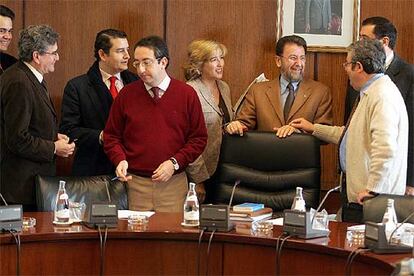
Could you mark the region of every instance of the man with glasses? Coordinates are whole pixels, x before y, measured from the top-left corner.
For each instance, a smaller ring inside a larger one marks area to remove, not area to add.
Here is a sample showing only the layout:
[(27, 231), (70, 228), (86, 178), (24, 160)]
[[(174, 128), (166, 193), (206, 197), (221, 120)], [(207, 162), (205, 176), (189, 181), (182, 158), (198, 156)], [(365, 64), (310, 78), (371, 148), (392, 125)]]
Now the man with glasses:
[(9, 67), (17, 61), (13, 56), (4, 53), (4, 51), (7, 51), (8, 47), (11, 43), (12, 37), (13, 26), (12, 26), (15, 15), (13, 11), (4, 5), (0, 5), (0, 75)]
[(163, 40), (155, 35), (140, 40), (134, 47), (134, 65), (141, 80), (131, 83), (124, 88), (113, 105), (104, 132), (104, 149), (110, 159), (116, 166), (116, 175), (123, 181), (128, 181), (128, 196), (129, 208), (133, 210), (151, 210), (165, 212), (182, 212), (185, 198), (188, 189), (185, 168), (203, 152), (207, 142), (207, 134), (202, 109), (197, 95), (192, 87), (182, 82), (169, 77), (166, 71), (169, 63), (169, 55), (167, 46)]
[[(382, 43), (386, 56), (385, 67), (386, 71), (385, 72), (397, 86), (404, 100), (408, 114), (409, 120), (409, 144), (407, 170), (406, 194), (414, 196), (414, 111), (414, 66), (408, 63), (398, 56), (394, 51), (397, 40), (397, 30), (393, 24), (387, 19), (383, 17), (371, 17), (364, 20), (360, 31), (360, 35), (361, 39), (369, 38), (378, 40)], [(356, 91), (349, 85), (347, 90), (345, 108), (345, 123), (348, 119), (355, 101), (359, 93)]]
[(77, 150), (75, 154), (72, 170), (72, 174), (77, 176), (100, 175), (114, 173), (114, 167), (107, 157), (103, 150), (103, 131), (112, 105), (119, 92), (125, 85), (139, 79), (136, 75), (128, 71), (128, 62), (130, 58), (129, 52), (129, 46), (126, 33), (122, 31), (113, 29), (106, 29), (97, 33), (94, 46), (94, 55), (96, 60), (90, 68), (87, 73), (70, 80), (65, 87), (62, 103), (62, 116), (60, 130), (74, 140), (76, 140)]
[(395, 194), (400, 195), (404, 194), (406, 181), (407, 167), (408, 133), (408, 118), (403, 99), (396, 86), (388, 76), (384, 74), (385, 55), (382, 44), (377, 40), (365, 39), (353, 43), (348, 49), (346, 61), (343, 65), (352, 86), (359, 94), (358, 100), (347, 126), (327, 126), (319, 124), (313, 124), (302, 118), (293, 120), (291, 126), (301, 129), (327, 142), (339, 145), (340, 168), (347, 176), (342, 188), (342, 221), (361, 223), (363, 216), (363, 201), (378, 194)]
[(44, 25), (26, 27), (21, 33), (18, 44), (19, 54), (19, 61), (10, 67), (2, 74), (0, 83), (1, 117), (0, 121), (1, 131), (1, 192), (9, 203), (23, 204), (24, 211), (36, 211), (35, 196), (35, 175), (42, 175), (53, 176), (56, 172), (56, 156), (66, 157), (72, 154), (75, 147), (74, 143), (69, 143), (68, 136), (58, 133), (57, 118), (56, 113), (44, 80), (46, 74), (54, 72), (56, 63), (59, 59), (57, 42), (59, 35), (48, 26)]
[(272, 81), (257, 83), (252, 86), (246, 95), (243, 105), (235, 120), (227, 125), (224, 129), (230, 134), (236, 134), (243, 135), (243, 132), (248, 130), (271, 131), (275, 131), (278, 137), (285, 137), (290, 135), (297, 130), (289, 124), (293, 119), (303, 117), (312, 122), (329, 125), (332, 125), (332, 99), (329, 88), (321, 83), (310, 79), (304, 79), (304, 74), (306, 62), (306, 52), (307, 48), (306, 41), (301, 37), (294, 35), (282, 37), (276, 44), (276, 64), (280, 71), (280, 76)]

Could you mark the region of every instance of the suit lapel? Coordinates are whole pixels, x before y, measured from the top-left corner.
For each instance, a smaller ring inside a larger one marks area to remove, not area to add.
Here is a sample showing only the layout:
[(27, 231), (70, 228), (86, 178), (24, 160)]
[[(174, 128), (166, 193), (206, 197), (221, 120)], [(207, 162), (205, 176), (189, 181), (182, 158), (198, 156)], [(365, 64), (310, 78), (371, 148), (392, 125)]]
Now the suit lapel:
[(211, 106), (212, 109), (218, 113), (218, 114), (223, 115), (219, 108), (215, 103), (215, 101), (212, 94), (208, 89), (202, 82), (200, 79), (197, 79), (197, 85), (199, 88), (199, 90), (201, 95), (205, 100), (209, 106)]
[(400, 60), (398, 56), (394, 54), (394, 57), (391, 63), (387, 69), (385, 73), (391, 77), (393, 80), (395, 76), (399, 74), (400, 70)]
[(275, 79), (275, 80), (268, 82), (268, 86), (266, 91), (265, 92), (266, 95), (275, 113), (280, 121), (280, 122), (284, 122), (284, 118), (282, 109), (281, 100), (281, 96), (279, 78)]
[(228, 86), (224, 85), (222, 81), (218, 81), (217, 83), (221, 94), (226, 107), (230, 117), (230, 120), (233, 120), (233, 116), (234, 112), (232, 107), (231, 100), (230, 92), (228, 88)]
[(103, 124), (105, 124), (106, 120), (109, 115), (109, 111), (113, 101), (112, 97), (110, 94), (109, 90), (102, 80), (102, 76), (99, 70), (98, 62), (95, 62), (92, 66), (87, 73), (88, 78), (93, 88), (92, 90), (86, 90), (93, 104), (96, 108), (96, 112), (102, 120)]
[(290, 111), (287, 119), (285, 123), (289, 122), (295, 113), (299, 111), (299, 110), (305, 103), (308, 99), (310, 95), (311, 91), (309, 86), (306, 80), (302, 80), (297, 89), (296, 95), (292, 107)]
[(56, 112), (54, 106), (46, 88), (42, 85), (33, 73), (25, 64), (21, 62), (19, 65), (20, 69), (22, 69), (26, 74), (28, 78), (35, 88), (35, 91), (46, 104), (49, 108), (54, 116), (56, 117)]

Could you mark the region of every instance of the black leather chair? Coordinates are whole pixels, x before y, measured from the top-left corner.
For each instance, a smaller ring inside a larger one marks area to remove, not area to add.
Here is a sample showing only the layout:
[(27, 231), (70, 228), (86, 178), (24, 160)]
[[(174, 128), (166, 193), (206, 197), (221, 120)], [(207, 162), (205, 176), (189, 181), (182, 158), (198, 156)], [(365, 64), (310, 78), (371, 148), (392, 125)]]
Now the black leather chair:
[(207, 185), (207, 202), (228, 204), (232, 189), (236, 179), (241, 181), (235, 192), (233, 205), (245, 202), (256, 202), (263, 203), (277, 212), (290, 208), (295, 195), (295, 189), (299, 186), (303, 188), (303, 195), (308, 207), (317, 207), (319, 201), (320, 185), (320, 141), (311, 136), (303, 134), (296, 134), (284, 139), (277, 138), (273, 132), (247, 132), (243, 137), (226, 135), (223, 139), (219, 163), (215, 174)]
[[(371, 199), (364, 201), (363, 208), (363, 222), (369, 221), (374, 222), (381, 222), (387, 205), (387, 199), (390, 198), (394, 199), (394, 206), (396, 211), (398, 222), (400, 222), (409, 216), (414, 210), (414, 196), (405, 196), (395, 195), (381, 194)], [(414, 224), (414, 216), (408, 221)]]
[(127, 192), (126, 186), (123, 182), (117, 181), (111, 181), (112, 176), (106, 175), (101, 176), (69, 177), (62, 177), (56, 176), (52, 177), (46, 176), (36, 176), (36, 199), (38, 211), (53, 211), (59, 185), (59, 181), (62, 180), (66, 182), (66, 190), (70, 201), (84, 203), (88, 205), (91, 202), (108, 202), (110, 196), (111, 202), (117, 204), (119, 209), (128, 209)]

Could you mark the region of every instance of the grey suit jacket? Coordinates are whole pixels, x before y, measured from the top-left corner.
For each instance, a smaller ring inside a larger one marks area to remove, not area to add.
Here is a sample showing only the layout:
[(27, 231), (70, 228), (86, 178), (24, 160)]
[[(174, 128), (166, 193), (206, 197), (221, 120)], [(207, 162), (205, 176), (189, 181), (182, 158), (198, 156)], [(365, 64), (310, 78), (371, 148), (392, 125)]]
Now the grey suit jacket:
[[(191, 182), (199, 183), (208, 179), (215, 171), (217, 166), (221, 145), (223, 132), (222, 123), (223, 113), (215, 102), (212, 94), (199, 78), (186, 83), (194, 88), (198, 95), (202, 108), (204, 116), (208, 134), (207, 146), (201, 156), (187, 167), (186, 172)], [(233, 119), (233, 111), (231, 103), (230, 89), (224, 81), (218, 80), (217, 83), (222, 97), (224, 101), (231, 120)]]
[(34, 181), (35, 175), (55, 175), (54, 142), (57, 136), (57, 120), (55, 110), (46, 90), (31, 71), (23, 62), (19, 61), (3, 73), (0, 78), (1, 110), (1, 119), (0, 123), (1, 129), (1, 191), (6, 200), (14, 203), (35, 204), (35, 192)]

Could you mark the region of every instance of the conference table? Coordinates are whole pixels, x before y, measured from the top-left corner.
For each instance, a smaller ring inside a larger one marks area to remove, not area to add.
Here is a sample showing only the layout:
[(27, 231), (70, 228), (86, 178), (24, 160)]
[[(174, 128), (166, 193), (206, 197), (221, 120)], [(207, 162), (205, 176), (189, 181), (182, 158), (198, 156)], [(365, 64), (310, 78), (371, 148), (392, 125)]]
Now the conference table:
[[(212, 232), (204, 232), (199, 246), (200, 229), (194, 228), (185, 228), (181, 226), (183, 217), (182, 213), (156, 213), (151, 217), (146, 225), (135, 227), (128, 226), (127, 220), (119, 220), (117, 228), (112, 228), (108, 230), (104, 253), (102, 258), (99, 232), (95, 229), (90, 229), (80, 223), (65, 227), (52, 225), (53, 212), (36, 212), (23, 214), (37, 219), (36, 226), (20, 232), (21, 239), (19, 269), (21, 274), (44, 275), (66, 274), (73, 275), (94, 275), (102, 273), (106, 275), (197, 275), (274, 275), (278, 272), (282, 275), (344, 275), (348, 257), (358, 246), (347, 241), (346, 230), (350, 224), (335, 222), (330, 223), (330, 237), (305, 240), (289, 237), (282, 246), (280, 258), (277, 258), (276, 246), (281, 244), (282, 227), (276, 225), (271, 233), (240, 233), (234, 230), (229, 232), (215, 232), (211, 240), (211, 246), (208, 255), (207, 251)], [(356, 256), (351, 266), (352, 275), (389, 275), (394, 269), (396, 263), (410, 254), (379, 255), (368, 252), (362, 252)], [(0, 275), (16, 274), (17, 250), (15, 240), (11, 234), (3, 232), (0, 236)]]

